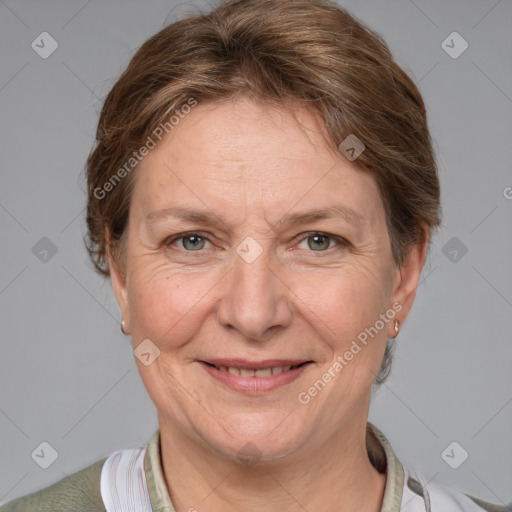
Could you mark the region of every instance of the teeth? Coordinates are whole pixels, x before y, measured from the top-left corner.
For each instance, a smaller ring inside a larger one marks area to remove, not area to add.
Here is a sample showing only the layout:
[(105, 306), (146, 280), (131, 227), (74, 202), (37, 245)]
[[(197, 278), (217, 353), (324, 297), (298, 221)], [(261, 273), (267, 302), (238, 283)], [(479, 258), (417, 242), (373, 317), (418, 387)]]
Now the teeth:
[(264, 369), (260, 369), (256, 371), (255, 372), (255, 376), (258, 377), (268, 377), (272, 375), (272, 370), (271, 368), (268, 368)]
[(245, 377), (269, 377), (273, 375), (277, 375), (284, 372), (288, 371), (293, 367), (289, 365), (290, 366), (278, 367), (271, 367), (262, 369), (254, 370), (233, 367), (217, 366), (216, 368), (221, 371), (227, 372), (233, 375)]

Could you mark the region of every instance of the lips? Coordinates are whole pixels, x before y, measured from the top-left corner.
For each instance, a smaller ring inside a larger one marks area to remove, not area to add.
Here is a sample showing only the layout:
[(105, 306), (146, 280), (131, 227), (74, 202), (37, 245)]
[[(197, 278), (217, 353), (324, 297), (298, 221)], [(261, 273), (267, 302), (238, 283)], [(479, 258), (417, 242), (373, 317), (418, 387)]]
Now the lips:
[(313, 361), (309, 360), (300, 360), (278, 359), (258, 361), (252, 361), (237, 359), (210, 359), (198, 361), (209, 374), (232, 389), (241, 392), (255, 394), (263, 392), (270, 391), (289, 383), (296, 379)]
[(219, 369), (227, 371), (229, 369), (237, 370), (254, 371), (253, 372), (270, 369), (281, 369), (281, 371), (287, 371), (292, 367), (296, 367), (311, 361), (303, 359), (270, 359), (259, 361), (252, 361), (240, 359), (231, 359), (233, 358), (219, 359), (215, 358), (202, 361)]
[(278, 375), (289, 370), (297, 368), (301, 364), (297, 365), (269, 366), (268, 367), (260, 368), (237, 366), (220, 366), (211, 364), (215, 369), (235, 375), (245, 377), (270, 377), (273, 375)]

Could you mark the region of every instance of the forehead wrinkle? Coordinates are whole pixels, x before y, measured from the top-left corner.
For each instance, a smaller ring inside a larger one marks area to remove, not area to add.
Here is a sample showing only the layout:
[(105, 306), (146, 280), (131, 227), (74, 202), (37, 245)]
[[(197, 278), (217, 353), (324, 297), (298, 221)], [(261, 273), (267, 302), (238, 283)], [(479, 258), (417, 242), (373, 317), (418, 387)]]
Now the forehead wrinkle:
[(318, 209), (301, 212), (291, 213), (286, 214), (272, 225), (280, 229), (289, 226), (293, 226), (321, 220), (340, 218), (361, 228), (365, 223), (365, 218), (359, 213), (342, 205), (334, 205), (334, 206)]
[(172, 217), (183, 220), (204, 225), (215, 226), (222, 224), (233, 230), (235, 226), (210, 210), (201, 210), (186, 208), (178, 206), (173, 206), (150, 212), (145, 218), (146, 222), (150, 224), (154, 223), (160, 220)]
[[(335, 205), (333, 206), (319, 209), (287, 214), (273, 224), (272, 229), (282, 229), (297, 225), (310, 223), (316, 221), (340, 218), (348, 222), (360, 227), (366, 222), (362, 215), (355, 211), (342, 205)], [(150, 224), (159, 220), (170, 217), (174, 217), (183, 220), (204, 225), (215, 226), (222, 224), (232, 230), (236, 227), (233, 223), (225, 219), (211, 211), (192, 209), (177, 206), (173, 206), (150, 212), (146, 217), (146, 222)]]

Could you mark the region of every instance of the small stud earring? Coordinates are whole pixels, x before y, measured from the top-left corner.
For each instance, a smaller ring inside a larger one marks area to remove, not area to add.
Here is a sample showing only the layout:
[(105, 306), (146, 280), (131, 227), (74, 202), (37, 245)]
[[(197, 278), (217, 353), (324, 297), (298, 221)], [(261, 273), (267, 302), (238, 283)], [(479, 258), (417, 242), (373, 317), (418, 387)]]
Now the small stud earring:
[(395, 333), (398, 335), (400, 329), (399, 328), (399, 322), (396, 318), (394, 324)]
[(121, 321), (121, 325), (120, 327), (121, 331), (124, 335), (128, 335), (128, 334), (125, 329), (125, 321), (123, 320)]

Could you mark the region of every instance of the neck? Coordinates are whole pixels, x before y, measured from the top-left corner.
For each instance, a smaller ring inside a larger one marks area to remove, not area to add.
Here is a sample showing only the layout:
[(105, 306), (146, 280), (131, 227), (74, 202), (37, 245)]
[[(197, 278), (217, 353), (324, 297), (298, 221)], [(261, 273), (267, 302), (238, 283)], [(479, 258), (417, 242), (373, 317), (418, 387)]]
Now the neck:
[(161, 452), (163, 469), (167, 486), (174, 506), (177, 512), (208, 510), (212, 512), (234, 512), (242, 509), (254, 512), (302, 512), (306, 510), (320, 510), (342, 512), (368, 511), (377, 512), (381, 510), (386, 478), (371, 465), (366, 450), (366, 415), (363, 420), (353, 421), (330, 439), (323, 438), (318, 445), (304, 448), (284, 458), (268, 462), (261, 462), (250, 466), (222, 457), (210, 450), (206, 450), (191, 439), (160, 420)]

